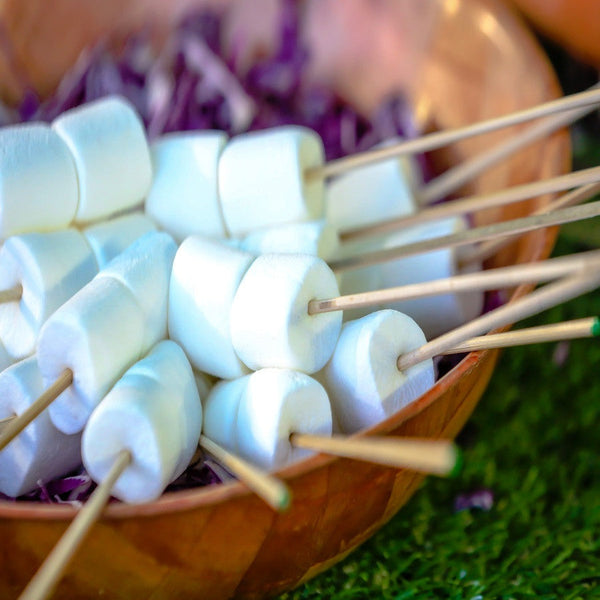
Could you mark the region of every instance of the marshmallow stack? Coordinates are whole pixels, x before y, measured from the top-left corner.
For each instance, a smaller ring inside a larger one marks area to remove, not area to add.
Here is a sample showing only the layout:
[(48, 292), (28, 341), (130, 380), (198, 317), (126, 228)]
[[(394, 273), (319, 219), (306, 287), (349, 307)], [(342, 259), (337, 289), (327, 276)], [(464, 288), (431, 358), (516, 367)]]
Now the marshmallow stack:
[(151, 232), (138, 239), (63, 305), (46, 321), (40, 333), (37, 350), (38, 363), (45, 383), (49, 384), (68, 368), (73, 372), (73, 383), (49, 406), (50, 415), (55, 426), (65, 433), (75, 433), (82, 430), (91, 412), (130, 365), (146, 354), (150, 348), (166, 335), (168, 283), (172, 263), (177, 246), (168, 234)]
[(305, 374), (286, 369), (266, 368), (236, 380), (220, 382), (214, 387), (206, 401), (206, 413), (203, 432), (206, 436), (264, 469), (272, 471), (302, 459), (311, 454), (310, 451), (293, 447), (289, 440), (291, 432), (330, 436), (332, 431), (332, 421), (330, 404), (325, 390), (316, 380)]

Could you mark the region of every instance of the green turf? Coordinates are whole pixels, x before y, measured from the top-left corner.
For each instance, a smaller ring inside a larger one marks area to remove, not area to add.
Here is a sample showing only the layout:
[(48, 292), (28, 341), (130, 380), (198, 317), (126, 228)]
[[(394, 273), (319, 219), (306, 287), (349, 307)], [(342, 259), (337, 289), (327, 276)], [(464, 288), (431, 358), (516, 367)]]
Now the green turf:
[[(395, 600), (441, 598), (453, 600), (512, 599), (570, 600), (600, 598), (600, 341), (595, 338), (570, 342), (566, 362), (560, 366), (553, 358), (565, 345), (545, 344), (504, 350), (489, 387), (457, 441), (464, 453), (463, 473), (451, 480), (430, 478), (388, 525), (343, 562), (297, 590), (281, 596), (281, 600), (382, 598)], [(600, 314), (600, 292), (594, 292), (518, 324), (528, 326)], [(563, 228), (554, 255), (600, 247), (600, 223), (596, 220)], [(580, 130), (575, 137), (575, 168), (597, 164), (600, 157), (600, 138)], [(456, 495), (480, 488), (492, 489), (495, 500), (491, 510), (453, 511)]]

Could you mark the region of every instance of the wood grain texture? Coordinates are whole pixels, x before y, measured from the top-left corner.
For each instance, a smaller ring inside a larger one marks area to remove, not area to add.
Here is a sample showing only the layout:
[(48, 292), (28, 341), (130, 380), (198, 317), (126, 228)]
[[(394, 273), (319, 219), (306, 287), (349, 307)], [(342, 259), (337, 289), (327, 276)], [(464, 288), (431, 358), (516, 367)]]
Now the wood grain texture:
[[(290, 488), (294, 498), (289, 512), (276, 514), (238, 482), (163, 495), (158, 501), (142, 506), (110, 505), (68, 569), (55, 598), (171, 599), (264, 598), (292, 588), (339, 561), (381, 527), (409, 501), (423, 479), (419, 474), (344, 459), (316, 456), (278, 472)], [(426, 19), (424, 39), (419, 40), (419, 71), (406, 80), (405, 67), (389, 68), (402, 59), (393, 44), (374, 44), (382, 56), (359, 65), (360, 55), (353, 55), (354, 64), (337, 70), (334, 81), (351, 102), (367, 112), (392, 90), (406, 89), (425, 128), (451, 128), (530, 106), (561, 95), (549, 63), (522, 24), (496, 0), (427, 0), (427, 15), (422, 16), (425, 0), (406, 0), (406, 6), (413, 2), (414, 14)], [(496, 364), (497, 350), (472, 353), (412, 405), (365, 433), (454, 438), (468, 419), (484, 391)], [(69, 507), (0, 502), (0, 597), (16, 597), (64, 531), (75, 513)], [(570, 170), (569, 138), (563, 131), (518, 153), (513, 159), (488, 171), (469, 186), (469, 193), (481, 193), (556, 175)], [(307, 3), (306, 21), (308, 29), (327, 11), (328, 25), (347, 46), (356, 32), (347, 28), (342, 6), (350, 5), (368, 20), (370, 6), (389, 13), (372, 17), (386, 23), (387, 36), (397, 25), (397, 36), (407, 29), (396, 20), (397, 0), (371, 3), (365, 0), (349, 0), (343, 3), (319, 0)], [(557, 232), (549, 230), (525, 235), (488, 262), (499, 266), (548, 257)], [(435, 154), (437, 164), (456, 162), (514, 133), (513, 129), (462, 142)], [(543, 197), (488, 211), (478, 217), (480, 224), (520, 216), (550, 200)], [(328, 70), (349, 54), (338, 53), (333, 61), (318, 55), (327, 48), (316, 44), (319, 77), (328, 77)], [(369, 86), (352, 77), (366, 68), (370, 68)], [(514, 290), (513, 299), (526, 294), (532, 286), (521, 286)], [(420, 31), (420, 24), (412, 22), (411, 29)]]

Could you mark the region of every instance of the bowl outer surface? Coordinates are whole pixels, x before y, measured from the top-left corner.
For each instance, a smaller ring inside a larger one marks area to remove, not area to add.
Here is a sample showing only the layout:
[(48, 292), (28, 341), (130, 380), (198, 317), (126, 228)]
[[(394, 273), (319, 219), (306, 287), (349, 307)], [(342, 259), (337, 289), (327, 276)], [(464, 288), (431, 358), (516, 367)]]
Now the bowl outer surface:
[[(144, 506), (111, 505), (75, 557), (58, 587), (55, 598), (173, 598), (262, 598), (290, 589), (336, 563), (388, 521), (412, 495), (422, 480), (422, 475), (349, 460), (317, 456), (280, 471), (294, 493), (290, 511), (277, 515), (239, 483), (163, 495), (158, 501)], [(430, 38), (422, 50), (421, 70), (408, 87), (404, 77), (370, 62), (379, 97), (369, 99), (364, 90), (345, 87), (349, 100), (367, 112), (388, 92), (405, 86), (421, 123), (426, 127), (449, 128), (527, 107), (561, 95), (551, 67), (527, 30), (496, 0), (430, 0), (435, 11)], [(366, 433), (455, 438), (483, 394), (496, 362), (496, 350), (470, 354), (415, 403)], [(0, 539), (11, 542), (1, 544), (0, 598), (17, 596), (69, 524), (74, 512), (70, 507), (0, 502)], [(487, 172), (468, 189), (473, 192), (497, 189), (566, 172), (571, 167), (568, 136), (560, 134), (521, 153), (512, 160)], [(499, 265), (547, 257), (553, 247), (555, 230), (528, 234), (489, 263)], [(438, 154), (439, 164), (457, 162), (514, 133), (514, 129), (466, 141)], [(486, 222), (522, 215), (549, 198), (541, 198), (502, 210), (487, 211), (477, 219)], [(308, 4), (307, 22), (328, 4), (328, 0)], [(531, 289), (520, 286), (513, 295), (513, 299)], [(395, 1), (381, 4), (394, 11)]]

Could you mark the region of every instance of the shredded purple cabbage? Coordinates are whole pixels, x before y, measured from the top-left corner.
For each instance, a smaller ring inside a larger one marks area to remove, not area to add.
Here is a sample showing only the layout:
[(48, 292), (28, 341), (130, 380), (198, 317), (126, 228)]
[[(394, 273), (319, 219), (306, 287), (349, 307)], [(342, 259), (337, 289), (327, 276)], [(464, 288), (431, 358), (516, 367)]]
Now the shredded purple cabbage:
[(473, 509), (477, 509), (485, 511), (489, 511), (493, 507), (494, 501), (494, 496), (492, 490), (484, 488), (458, 495), (455, 499), (454, 508), (456, 512)]

